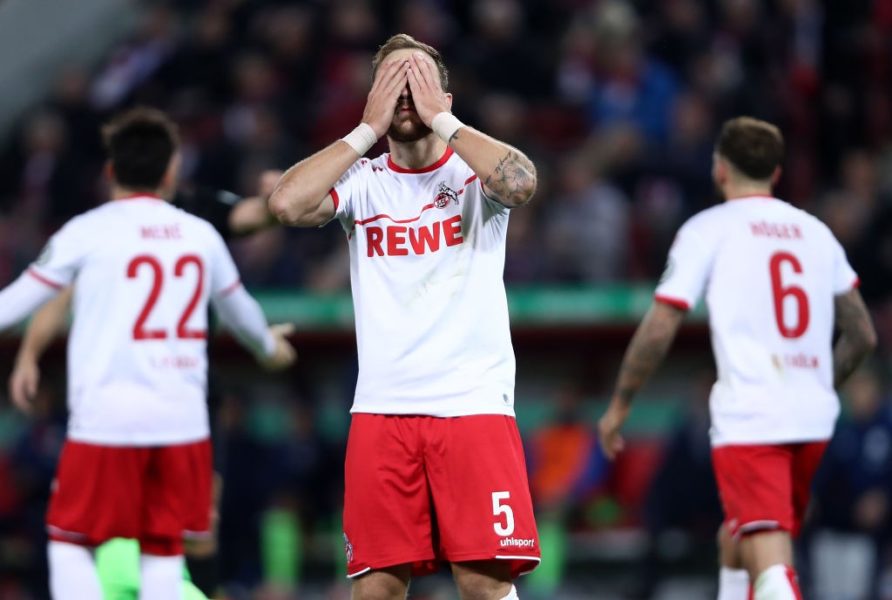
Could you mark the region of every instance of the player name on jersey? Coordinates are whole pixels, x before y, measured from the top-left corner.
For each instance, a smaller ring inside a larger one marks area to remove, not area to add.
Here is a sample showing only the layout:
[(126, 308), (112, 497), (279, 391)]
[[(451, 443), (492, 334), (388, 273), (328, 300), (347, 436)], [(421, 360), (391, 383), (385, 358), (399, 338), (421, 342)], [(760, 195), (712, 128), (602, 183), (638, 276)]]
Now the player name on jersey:
[(752, 235), (759, 237), (765, 237), (781, 239), (803, 239), (803, 235), (800, 226), (796, 224), (774, 223), (763, 221), (749, 223)]
[(166, 225), (152, 225), (140, 227), (140, 234), (143, 239), (164, 240), (178, 240), (182, 239), (182, 234), (179, 224), (170, 224)]
[(392, 225), (383, 227), (373, 226), (366, 228), (367, 252), (367, 257), (382, 256), (405, 256), (411, 254), (418, 255), (440, 251), (441, 245), (441, 239), (445, 247), (460, 245), (463, 241), (461, 230), (461, 215), (456, 215), (447, 219), (435, 222), (429, 225), (408, 226), (402, 225)]

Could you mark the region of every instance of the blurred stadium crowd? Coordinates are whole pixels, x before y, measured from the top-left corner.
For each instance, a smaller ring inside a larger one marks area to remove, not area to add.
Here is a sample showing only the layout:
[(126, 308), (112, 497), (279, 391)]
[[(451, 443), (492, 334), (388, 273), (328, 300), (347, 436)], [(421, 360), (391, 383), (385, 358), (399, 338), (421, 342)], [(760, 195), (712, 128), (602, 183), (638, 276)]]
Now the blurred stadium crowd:
[[(778, 123), (787, 138), (787, 161), (778, 196), (823, 218), (846, 248), (877, 320), (887, 363), (892, 324), (892, 3), (886, 0), (475, 0), (330, 0), (175, 0), (145, 4), (136, 33), (120, 41), (104, 62), (89, 70), (72, 66), (61, 73), (49, 98), (26, 114), (0, 147), (0, 284), (10, 281), (36, 256), (50, 233), (68, 218), (104, 200), (99, 124), (120, 108), (141, 103), (166, 109), (181, 125), (185, 184), (252, 195), (262, 170), (285, 167), (348, 132), (360, 120), (370, 82), (370, 60), (378, 45), (393, 32), (403, 31), (442, 50), (449, 66), (455, 113), (466, 122), (525, 150), (539, 167), (540, 188), (532, 205), (512, 214), (506, 269), (508, 285), (600, 284), (656, 280), (675, 231), (685, 218), (716, 201), (710, 177), (712, 146), (718, 124), (732, 115), (749, 114)], [(274, 537), (289, 529), (275, 526), (295, 511), (319, 516), (318, 528), (338, 531), (335, 508), (340, 475), (339, 444), (315, 429), (312, 410), (244, 416), (242, 403), (225, 401), (221, 415), (228, 488), (267, 490), (261, 494), (224, 495), (224, 572), (248, 585), (262, 578), (294, 581), (291, 555), (251, 560), (263, 531)], [(821, 485), (821, 525), (828, 531), (864, 533), (870, 555), (892, 531), (892, 421), (883, 366), (864, 373), (851, 387), (852, 411), (834, 444)], [(247, 285), (326, 292), (347, 289), (347, 252), (339, 227), (312, 230), (276, 228), (233, 243)], [(45, 390), (43, 417), (28, 429), (5, 410), (0, 415), (0, 477), (16, 485), (0, 485), (0, 531), (37, 530), (62, 428), (52, 390)], [(671, 498), (681, 498), (678, 511), (694, 510), (683, 502), (686, 489), (712, 490), (702, 414), (697, 412), (659, 450), (664, 470), (653, 479), (652, 500), (642, 500), (643, 522), (656, 533), (671, 525)], [(8, 537), (0, 547), (0, 573), (27, 573), (36, 582), (42, 575), (15, 557), (35, 555), (26, 537)], [(326, 490), (321, 494), (280, 494), (275, 478), (289, 478), (289, 489)], [(558, 414), (555, 428), (581, 423), (578, 410)], [(718, 514), (700, 506), (691, 517), (714, 515), (704, 532), (713, 530)], [(563, 496), (577, 498), (579, 489), (566, 483)], [(254, 539), (249, 550), (225, 542)], [(290, 540), (293, 555), (302, 553), (300, 540)], [(586, 423), (579, 443), (588, 448)], [(544, 501), (546, 511), (564, 503)], [(227, 510), (240, 517), (226, 523)], [(346, 391), (351, 374), (341, 376)]]

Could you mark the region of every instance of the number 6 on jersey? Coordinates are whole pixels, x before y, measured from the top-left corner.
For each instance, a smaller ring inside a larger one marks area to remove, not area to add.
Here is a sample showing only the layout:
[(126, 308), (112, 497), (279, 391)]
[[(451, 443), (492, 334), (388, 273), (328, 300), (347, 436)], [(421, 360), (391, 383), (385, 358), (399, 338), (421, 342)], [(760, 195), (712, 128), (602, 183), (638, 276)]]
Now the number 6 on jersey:
[[(789, 339), (799, 338), (805, 333), (809, 325), (810, 315), (808, 297), (804, 289), (795, 285), (783, 285), (781, 269), (784, 263), (788, 263), (795, 274), (800, 274), (804, 271), (798, 258), (789, 252), (779, 251), (771, 256), (769, 265), (774, 303), (774, 308), (776, 323), (782, 336)], [(796, 320), (794, 326), (788, 326), (784, 318), (784, 307), (785, 299), (791, 297), (795, 300), (796, 310)]]

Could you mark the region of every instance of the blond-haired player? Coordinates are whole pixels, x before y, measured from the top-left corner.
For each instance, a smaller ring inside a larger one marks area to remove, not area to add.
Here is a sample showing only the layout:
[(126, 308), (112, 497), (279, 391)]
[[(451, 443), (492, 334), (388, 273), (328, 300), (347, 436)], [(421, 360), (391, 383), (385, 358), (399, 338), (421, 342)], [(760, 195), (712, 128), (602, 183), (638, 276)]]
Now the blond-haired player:
[[(351, 133), (288, 170), (271, 197), (271, 208), (287, 225), (318, 226), (337, 218), (344, 230), (349, 244), (359, 360), (359, 372), (347, 451), (344, 520), (348, 573), (354, 579), (353, 596), (359, 599), (404, 599), (411, 574), (429, 573), (437, 561), (448, 561), (464, 600), (497, 600), (517, 597), (511, 580), (539, 563), (539, 549), (523, 455), (513, 411), (515, 365), (502, 274), (509, 211), (529, 201), (536, 187), (536, 168), (522, 152), (461, 123), (452, 113), (446, 68), (437, 50), (402, 34), (391, 37), (374, 57), (374, 79), (361, 124)], [(382, 136), (386, 136), (390, 152), (373, 159), (362, 158)]]

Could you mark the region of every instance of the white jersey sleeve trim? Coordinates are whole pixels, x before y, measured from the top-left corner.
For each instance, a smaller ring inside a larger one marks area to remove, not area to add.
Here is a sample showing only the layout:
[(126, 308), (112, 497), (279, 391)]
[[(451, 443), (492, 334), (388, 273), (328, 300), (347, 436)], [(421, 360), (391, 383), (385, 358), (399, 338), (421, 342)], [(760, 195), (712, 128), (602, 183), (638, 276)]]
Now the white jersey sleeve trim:
[(242, 286), (241, 278), (235, 280), (232, 284), (228, 285), (217, 293), (217, 296), (221, 298), (230, 295)]
[(53, 280), (43, 275), (34, 267), (29, 267), (26, 273), (38, 281), (51, 288), (55, 290), (60, 291), (66, 286)]
[(654, 295), (654, 300), (659, 303), (667, 305), (685, 311), (689, 311), (691, 307), (690, 303), (683, 299), (668, 295), (658, 293)]

